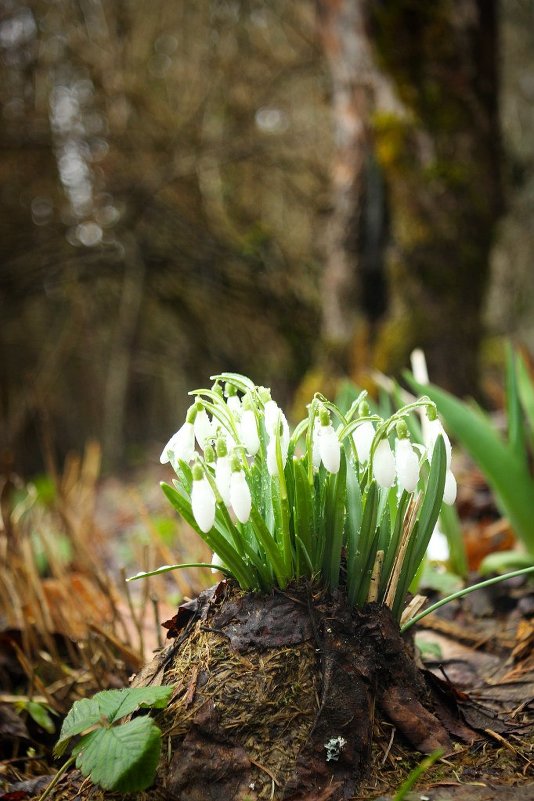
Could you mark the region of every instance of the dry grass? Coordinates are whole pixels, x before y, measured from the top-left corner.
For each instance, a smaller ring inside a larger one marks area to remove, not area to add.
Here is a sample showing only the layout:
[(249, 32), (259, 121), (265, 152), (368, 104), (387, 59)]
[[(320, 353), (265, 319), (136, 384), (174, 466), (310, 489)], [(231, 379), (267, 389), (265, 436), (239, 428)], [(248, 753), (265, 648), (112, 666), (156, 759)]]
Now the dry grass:
[[(166, 600), (171, 593), (174, 597), (194, 596), (212, 580), (209, 572), (186, 574), (180, 571), (133, 585), (125, 584), (125, 574), (190, 557), (187, 549), (195, 547), (198, 554), (198, 538), (176, 526), (181, 535), (177, 549), (163, 541), (139, 492), (119, 483), (121, 501), (143, 532), (143, 545), (130, 548), (131, 562), (126, 569), (118, 563), (117, 544), (124, 535), (119, 526), (105, 532), (97, 516), (97, 499), (102, 491), (100, 477), (100, 447), (91, 442), (82, 457), (70, 456), (60, 473), (50, 459), (48, 466), (50, 497), (43, 498), (36, 486), (22, 483), (12, 474), (1, 484), (0, 553), (0, 705), (14, 710), (31, 700), (47, 705), (58, 725), (74, 701), (102, 689), (127, 685), (129, 677), (140, 669), (160, 640), (161, 621), (176, 611)], [(19, 756), (14, 739), (0, 732), (0, 758)], [(45, 757), (54, 738), (41, 737)], [(37, 729), (23, 713), (21, 720), (27, 723), (32, 736)]]

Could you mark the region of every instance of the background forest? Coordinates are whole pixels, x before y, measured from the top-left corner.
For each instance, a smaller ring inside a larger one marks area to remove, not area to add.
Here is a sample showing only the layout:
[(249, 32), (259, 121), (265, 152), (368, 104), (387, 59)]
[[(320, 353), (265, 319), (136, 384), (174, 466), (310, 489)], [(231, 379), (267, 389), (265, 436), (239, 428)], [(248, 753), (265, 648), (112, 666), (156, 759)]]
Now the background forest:
[(534, 272), (531, 267), (534, 202), (534, 6), (531, 0), (397, 0), (393, 2), (313, 0), (151, 0), (4, 0), (0, 13), (0, 320), (1, 449), (4, 468), (30, 473), (42, 469), (42, 452), (51, 445), (59, 457), (93, 437), (102, 443), (107, 469), (123, 467), (156, 452), (183, 416), (188, 388), (204, 385), (211, 372), (236, 369), (273, 388), (283, 403), (304, 383), (317, 390), (342, 373), (362, 382), (370, 366), (398, 374), (414, 345), (424, 346), (433, 380), (460, 394), (479, 394), (480, 355), (491, 361), (495, 336), (512, 335), (534, 347)]

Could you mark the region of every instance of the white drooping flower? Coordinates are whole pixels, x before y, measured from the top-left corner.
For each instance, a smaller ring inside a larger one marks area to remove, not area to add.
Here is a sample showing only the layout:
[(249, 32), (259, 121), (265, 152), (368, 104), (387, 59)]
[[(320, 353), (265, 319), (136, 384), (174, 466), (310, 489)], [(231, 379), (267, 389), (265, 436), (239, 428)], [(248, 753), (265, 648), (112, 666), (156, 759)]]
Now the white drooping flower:
[(221, 567), (225, 567), (224, 563), (217, 553), (214, 552), (212, 556), (211, 562), (212, 566), (211, 571), (214, 574), (218, 572), (218, 568)]
[(193, 423), (186, 421), (179, 430), (175, 433), (164, 447), (160, 457), (160, 462), (163, 464), (170, 462), (175, 464), (180, 460), (187, 462), (191, 461), (194, 455), (195, 436)]
[(202, 532), (207, 533), (212, 529), (215, 518), (215, 512), (216, 500), (212, 489), (206, 477), (196, 478), (193, 475), (193, 480), (191, 494), (191, 506), (194, 518)]
[(372, 443), (375, 433), (375, 429), (370, 421), (365, 421), (357, 427), (353, 433), (353, 438), (356, 448), (360, 464), (365, 464), (368, 462)]
[(452, 506), (456, 500), (457, 490), (457, 484), (456, 479), (454, 475), (449, 468), (446, 473), (444, 490), (443, 501), (446, 505)]
[(439, 528), (438, 524), (436, 524), (429, 543), (426, 554), (428, 559), (432, 561), (446, 562), (449, 558), (450, 552), (448, 541), (444, 533)]
[(235, 469), (232, 473), (230, 483), (230, 497), (231, 505), (239, 522), (244, 524), (248, 522), (251, 510), (251, 496), (250, 489), (243, 471)]
[(321, 424), (319, 431), (319, 449), (321, 461), (326, 469), (331, 473), (335, 474), (339, 471), (340, 465), (340, 444), (336, 432), (331, 424), (326, 425)]
[(194, 431), (196, 439), (200, 447), (204, 448), (206, 441), (213, 437), (213, 425), (205, 409), (203, 408), (197, 412), (194, 423)]
[[(268, 442), (266, 458), (267, 466), (270, 476), (274, 477), (278, 476), (278, 465), (276, 455), (276, 438), (273, 436)], [(284, 469), (287, 461), (288, 445), (284, 446), (284, 442), (281, 438), (280, 443), (281, 447), (282, 465)]]
[(232, 471), (231, 470), (231, 463), (230, 456), (218, 456), (215, 466), (215, 479), (218, 490), (226, 506), (230, 506), (230, 483)]
[(449, 438), (443, 427), (441, 421), (437, 418), (426, 421), (424, 428), (424, 443), (427, 449), (428, 460), (431, 461), (436, 441), (440, 434), (443, 438), (445, 447), (447, 464), (447, 468), (450, 468), (451, 464), (452, 450)]
[(387, 439), (382, 439), (378, 444), (374, 453), (373, 460), (373, 474), (379, 486), (386, 488), (392, 487), (395, 481), (396, 472), (395, 459), (389, 443)]
[(232, 413), (235, 418), (240, 419), (242, 411), (241, 401), (237, 395), (230, 395), (227, 399), (227, 405), (229, 409)]
[(245, 409), (242, 414), (239, 426), (239, 432), (241, 440), (245, 446), (247, 453), (251, 456), (255, 456), (260, 447), (260, 442), (255, 415), (253, 410), (249, 409)]
[(280, 414), (282, 413), (276, 402), (272, 399), (265, 402), (264, 413), (265, 428), (268, 434), (272, 436), (275, 426), (279, 419)]
[(419, 478), (419, 459), (411, 443), (408, 438), (396, 439), (395, 448), (395, 463), (398, 483), (400, 488), (410, 493), (414, 492), (417, 486)]
[(272, 438), (275, 436), (277, 423), (281, 423), (281, 439), (283, 447), (282, 449), (287, 451), (289, 443), (289, 426), (284, 413), (276, 403), (274, 400), (270, 400), (265, 404), (264, 413), (264, 421), (267, 434)]

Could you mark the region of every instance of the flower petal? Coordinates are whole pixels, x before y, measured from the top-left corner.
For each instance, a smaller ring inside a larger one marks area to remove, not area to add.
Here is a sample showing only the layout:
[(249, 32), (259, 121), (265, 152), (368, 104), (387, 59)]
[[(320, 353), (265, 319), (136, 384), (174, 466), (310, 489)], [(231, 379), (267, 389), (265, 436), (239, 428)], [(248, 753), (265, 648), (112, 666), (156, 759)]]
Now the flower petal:
[(457, 493), (457, 484), (456, 479), (454, 475), (450, 469), (446, 473), (445, 482), (445, 486), (444, 490), (443, 501), (446, 505), (452, 506), (455, 502)]
[(370, 421), (365, 421), (357, 427), (353, 433), (353, 438), (356, 448), (359, 462), (362, 464), (366, 464), (368, 462), (372, 443), (375, 433), (375, 429)]
[(206, 441), (213, 437), (213, 425), (205, 409), (203, 409), (197, 412), (194, 424), (194, 433), (199, 446), (203, 449)]
[(244, 523), (248, 522), (250, 516), (251, 506), (251, 493), (243, 471), (233, 471), (230, 483), (230, 495), (231, 505), (239, 522)]
[(160, 462), (163, 464), (170, 462), (176, 463), (180, 460), (187, 462), (191, 461), (194, 455), (194, 449), (195, 437), (193, 423), (185, 422), (179, 430), (173, 435), (164, 448), (160, 457)]
[(373, 474), (379, 486), (386, 488), (393, 486), (396, 474), (395, 459), (389, 443), (387, 439), (382, 439), (378, 444), (373, 457)]
[(400, 487), (410, 493), (414, 492), (417, 486), (419, 478), (419, 460), (409, 440), (405, 439), (396, 439), (395, 452), (395, 462), (398, 481)]
[(230, 491), (231, 469), (230, 456), (224, 456), (217, 459), (215, 467), (215, 479), (218, 490), (226, 506), (230, 506)]
[(339, 471), (340, 463), (340, 444), (336, 433), (331, 424), (326, 426), (321, 426), (319, 437), (319, 448), (321, 459), (325, 467), (329, 472), (334, 474)]
[(196, 522), (202, 532), (207, 533), (212, 529), (215, 518), (215, 496), (207, 479), (202, 477), (202, 479), (193, 481), (191, 496), (191, 505), (193, 514)]
[(244, 410), (241, 418), (239, 430), (241, 439), (247, 451), (250, 456), (255, 456), (260, 447), (260, 441), (254, 412), (250, 409)]

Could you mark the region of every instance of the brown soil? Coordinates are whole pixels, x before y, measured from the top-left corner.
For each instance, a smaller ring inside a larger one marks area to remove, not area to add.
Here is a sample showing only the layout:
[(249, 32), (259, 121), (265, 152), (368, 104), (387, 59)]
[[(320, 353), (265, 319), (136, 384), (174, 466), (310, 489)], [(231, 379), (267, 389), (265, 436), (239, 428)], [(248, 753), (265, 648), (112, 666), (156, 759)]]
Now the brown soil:
[[(168, 625), (174, 642), (137, 676), (135, 684), (174, 684), (176, 689), (168, 709), (158, 717), (164, 738), (163, 755), (155, 787), (144, 798), (189, 801), (273, 799), (349, 799), (355, 796), (370, 766), (375, 719), (388, 719), (413, 747), (426, 754), (440, 747), (446, 754), (453, 751), (451, 735), (472, 742), (476, 735), (428, 684), (415, 663), (410, 643), (402, 639), (388, 609), (371, 603), (361, 611), (350, 612), (341, 597), (335, 602), (301, 587), (287, 593), (277, 592), (267, 598), (243, 594), (225, 583), (201, 595), (196, 603), (184, 606)], [(76, 792), (78, 798), (102, 797), (100, 791)]]

